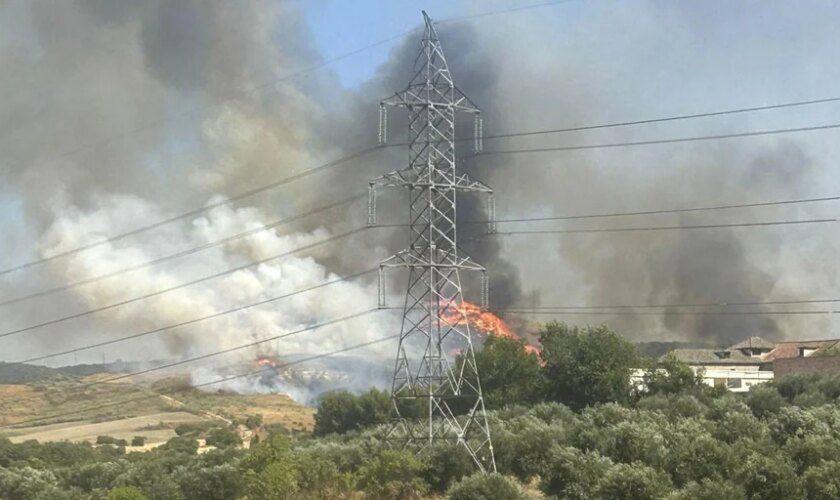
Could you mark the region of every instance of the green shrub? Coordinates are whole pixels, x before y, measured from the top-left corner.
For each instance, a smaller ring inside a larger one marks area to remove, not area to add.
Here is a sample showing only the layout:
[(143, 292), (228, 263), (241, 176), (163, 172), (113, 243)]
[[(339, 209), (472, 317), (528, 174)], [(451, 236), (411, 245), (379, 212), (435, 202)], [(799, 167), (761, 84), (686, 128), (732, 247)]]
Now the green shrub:
[(756, 417), (763, 419), (780, 412), (781, 408), (787, 405), (785, 398), (780, 394), (772, 384), (762, 384), (751, 389), (746, 398), (746, 402)]
[(372, 498), (384, 500), (399, 500), (424, 494), (429, 488), (421, 478), (425, 466), (414, 453), (404, 450), (384, 450), (359, 468), (358, 486)]
[(595, 498), (606, 498), (614, 500), (660, 500), (673, 490), (668, 474), (645, 465), (636, 463), (637, 464), (616, 464), (609, 468), (598, 486)]
[(109, 500), (147, 500), (148, 498), (140, 489), (132, 486), (116, 487), (109, 491), (107, 498)]
[(179, 453), (183, 453), (189, 455), (196, 455), (198, 448), (198, 444), (196, 439), (189, 437), (181, 436), (177, 436), (172, 438), (159, 448), (161, 450), (171, 451)]
[(773, 499), (778, 500), (797, 499), (801, 498), (801, 492), (799, 480), (793, 468), (784, 456), (767, 456), (757, 453), (750, 453), (739, 466), (735, 474), (735, 480), (744, 487), (747, 500), (756, 500)]
[(682, 489), (667, 497), (670, 500), (741, 500), (745, 498), (745, 494), (742, 487), (725, 480), (707, 478), (698, 483), (693, 481), (689, 483)]
[(206, 444), (209, 446), (214, 446), (218, 448), (224, 448), (236, 446), (240, 446), (242, 442), (241, 438), (237, 432), (227, 428), (217, 428), (210, 431), (206, 439)]
[(315, 425), (314, 432), (316, 436), (322, 436), (333, 433), (342, 433), (384, 423), (388, 421), (391, 409), (390, 395), (386, 392), (373, 389), (363, 395), (355, 395), (347, 391), (338, 391), (325, 394), (320, 399), (315, 417)]
[(482, 472), (478, 472), (461, 480), (453, 485), (448, 491), (448, 498), (451, 500), (520, 500), (525, 498), (524, 494), (519, 486), (514, 480), (498, 474), (487, 474)]
[(585, 453), (576, 448), (559, 446), (552, 449), (546, 461), (541, 474), (540, 490), (546, 494), (559, 498), (574, 500), (593, 499), (597, 486), (606, 472), (612, 465), (610, 460), (601, 456), (594, 452)]
[(805, 495), (810, 500), (834, 500), (840, 497), (840, 462), (836, 461), (825, 461), (820, 464), (806, 470), (802, 477)]

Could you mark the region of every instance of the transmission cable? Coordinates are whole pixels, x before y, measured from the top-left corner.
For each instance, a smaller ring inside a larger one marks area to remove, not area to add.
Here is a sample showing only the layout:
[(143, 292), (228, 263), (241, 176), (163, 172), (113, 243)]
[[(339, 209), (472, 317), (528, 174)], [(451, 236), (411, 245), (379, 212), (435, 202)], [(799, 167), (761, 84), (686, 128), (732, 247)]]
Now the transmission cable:
[(523, 132), (504, 133), (482, 136), (482, 139), (490, 140), (494, 139), (520, 137), (593, 130), (637, 125), (658, 123), (691, 119), (720, 116), (770, 110), (836, 102), (840, 101), (840, 97), (825, 98), (802, 101), (731, 109), (725, 110), (647, 119), (588, 125)]
[[(101, 240), (1, 270), (0, 276), (25, 269), (63, 257), (119, 240), (181, 220), (290, 183), (328, 169), (334, 168), (349, 161), (359, 158), (379, 149), (408, 145), (404, 142), (369, 147), (296, 174), (250, 190), (220, 201), (205, 205), (141, 227), (111, 236)], [(545, 148), (479, 152), (471, 156), (552, 151), (561, 151), (617, 147), (730, 138), (806, 131), (840, 127), (839, 125), (752, 132), (711, 136), (648, 141)], [(705, 113), (694, 115), (685, 115), (632, 122), (622, 122), (564, 129), (502, 134), (485, 137), (490, 138), (512, 137), (577, 130), (615, 127), (640, 123), (686, 119), (695, 117), (746, 112), (763, 109), (772, 109), (840, 100), (840, 97), (815, 100)], [(456, 140), (458, 141), (473, 140), (474, 136)]]
[(0, 337), (3, 337), (51, 325), (97, 313), (126, 305), (170, 292), (246, 269), (299, 252), (315, 248), (321, 245), (335, 241), (364, 231), (370, 227), (362, 227), (334, 235), (325, 239), (265, 258), (254, 261), (210, 275), (125, 300), (107, 305), (36, 324), (3, 333)]
[[(308, 331), (314, 330), (366, 315), (379, 309), (375, 308), (304, 327), (268, 338), (242, 345), (168, 363), (145, 369), (96, 380), (72, 387), (73, 391), (83, 390), (92, 386), (108, 383), (181, 365), (252, 347), (268, 342), (285, 338)], [(26, 361), (0, 364), (0, 371), (9, 366), (16, 366)], [(33, 398), (22, 398), (15, 401), (26, 401), (33, 400)], [(173, 328), (181, 325), (174, 325), (163, 329)]]
[(555, 230), (551, 229), (541, 230), (498, 231), (479, 236), (468, 238), (470, 240), (495, 236), (501, 236), (527, 234), (566, 234), (589, 233), (635, 232), (656, 231), (687, 230), (723, 228), (752, 227), (762, 227), (827, 223), (838, 222), (837, 218), (827, 218), (825, 219), (791, 220), (722, 224), (683, 225), (675, 226), (658, 226), (623, 228), (602, 228), (580, 229), (563, 229)]
[(765, 301), (729, 301), (689, 303), (635, 304), (605, 305), (576, 305), (568, 306), (564, 305), (548, 306), (540, 306), (534, 307), (524, 306), (506, 309), (510, 310), (575, 310), (621, 309), (643, 309), (666, 308), (697, 308), (755, 306), (784, 305), (820, 304), (829, 303), (835, 303), (840, 302), (840, 298), (830, 298), (826, 299), (773, 300)]
[(764, 315), (827, 315), (836, 313), (839, 311), (825, 310), (770, 311), (687, 311), (637, 312), (617, 311), (613, 312), (607, 311), (584, 311), (562, 310), (548, 310), (516, 309), (506, 308), (495, 310), (499, 312), (505, 312), (525, 314), (552, 315), (580, 315), (584, 316), (588, 315), (603, 316), (741, 316)]
[(703, 136), (697, 136), (667, 139), (661, 139), (642, 141), (635, 141), (612, 143), (534, 148), (480, 151), (470, 156), (474, 157), (529, 153), (554, 152), (612, 148), (665, 144), (700, 141), (739, 138), (802, 132), (826, 130), (840, 128), (840, 123), (815, 126), (767, 130)]
[[(253, 85), (241, 91), (246, 94), (257, 92), (277, 85), (281, 83), (318, 70), (358, 54), (406, 37), (423, 28), (417, 27), (324, 60), (285, 75), (276, 79)], [(156, 128), (164, 127), (172, 121), (172, 117), (151, 121), (131, 129), (114, 134), (44, 159), (35, 159), (28, 163), (38, 164), (62, 159), (86, 151), (99, 148), (132, 135)], [(509, 9), (486, 12), (438, 21), (437, 24), (452, 22), (460, 22), (483, 17), (510, 13), (564, 3), (571, 0), (560, 0), (551, 2), (546, 2)], [(204, 107), (197, 107), (175, 114), (176, 118), (186, 117), (201, 111)], [(238, 96), (220, 100), (212, 106), (216, 107), (237, 100)]]
[(29, 294), (8, 299), (0, 299), (0, 307), (51, 294), (72, 289), (80, 286), (89, 284), (130, 272), (150, 267), (175, 259), (190, 255), (225, 244), (232, 241), (266, 231), (301, 219), (316, 214), (321, 213), (340, 206), (348, 204), (367, 195), (365, 194), (358, 194), (327, 205), (323, 206), (260, 226), (194, 247), (189, 248), (164, 256), (156, 258), (137, 264), (63, 285), (47, 289)]
[(107, 238), (25, 263), (9, 268), (0, 271), (0, 276), (40, 264), (126, 238), (180, 220), (203, 213), (215, 208), (224, 206), (259, 193), (279, 187), (328, 169), (333, 168), (352, 160), (366, 155), (373, 151), (381, 149), (381, 145), (361, 150), (301, 172), (255, 188), (226, 199), (208, 204), (132, 230), (114, 235)]
[[(398, 334), (379, 339), (356, 344), (340, 349), (280, 364), (273, 367), (263, 367), (257, 370), (221, 378), (198, 384), (192, 385), (190, 389), (205, 387), (243, 378), (254, 376), (284, 368), (340, 354), (354, 350), (389, 341), (399, 338)], [(48, 416), (38, 417), (8, 424), (0, 425), (0, 428), (7, 428), (75, 415), (83, 413), (155, 398), (165, 394), (173, 394), (184, 389), (176, 389), (119, 401), (95, 406)]]
[[(360, 277), (376, 270), (377, 269), (370, 269), (324, 282), (281, 295), (225, 310), (208, 315), (157, 328), (139, 333), (123, 338), (117, 341), (128, 340), (134, 338), (141, 337), (216, 318), (274, 302), (311, 291)], [(63, 354), (69, 354), (82, 351), (116, 342), (109, 341), (103, 344), (90, 345), (62, 353), (47, 355), (49, 356), (13, 362), (17, 364), (51, 358)], [(0, 337), (6, 337), (34, 330), (39, 327), (37, 325), (9, 332), (3, 333)]]
[(820, 202), (835, 201), (840, 200), (840, 196), (832, 196), (828, 197), (810, 198), (801, 199), (721, 205), (671, 209), (652, 210), (628, 212), (620, 212), (555, 216), (517, 218), (495, 219), (491, 221), (487, 220), (473, 220), (461, 222), (467, 224), (508, 223), (582, 219), (650, 215), (694, 212), (701, 211), (711, 211), (742, 208), (750, 208)]

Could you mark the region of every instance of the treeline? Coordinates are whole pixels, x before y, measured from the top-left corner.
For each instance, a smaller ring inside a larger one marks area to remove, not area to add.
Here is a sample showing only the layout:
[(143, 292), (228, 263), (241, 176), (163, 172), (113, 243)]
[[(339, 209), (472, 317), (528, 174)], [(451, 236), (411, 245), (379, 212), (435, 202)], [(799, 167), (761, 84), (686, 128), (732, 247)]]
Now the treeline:
[[(323, 397), (317, 417), (317, 436), (288, 433), (279, 428), (242, 450), (229, 429), (180, 429), (181, 435), (149, 453), (125, 453), (121, 446), (60, 443), (12, 443), (0, 439), (0, 499), (153, 499), (399, 499), (448, 497), (457, 500), (522, 499), (539, 492), (549, 498), (576, 499), (693, 499), (840, 499), (840, 377), (808, 375), (783, 378), (742, 396), (703, 386), (688, 367), (672, 359), (650, 364), (645, 389), (631, 389), (630, 372), (642, 362), (632, 347), (606, 328), (575, 329), (552, 323), (542, 335), (543, 357), (538, 359), (519, 342), (491, 338), (478, 358), (490, 409), (489, 416), (499, 474), (478, 475), (470, 457), (461, 449), (439, 443), (420, 456), (409, 451), (384, 449), (380, 441), (389, 413), (389, 394), (377, 390), (358, 396), (340, 392)], [(213, 438), (219, 449), (197, 455), (198, 434)]]

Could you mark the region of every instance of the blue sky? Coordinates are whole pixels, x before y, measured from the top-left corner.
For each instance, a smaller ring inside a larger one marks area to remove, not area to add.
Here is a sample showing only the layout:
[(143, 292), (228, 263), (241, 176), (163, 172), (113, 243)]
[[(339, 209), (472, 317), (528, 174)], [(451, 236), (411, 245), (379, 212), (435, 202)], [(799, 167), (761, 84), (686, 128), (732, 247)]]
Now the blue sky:
[[(416, 27), (422, 22), (421, 10), (425, 10), (436, 21), (482, 13), (534, 5), (548, 2), (537, 0), (516, 1), (512, 0), (493, 0), (456, 2), (440, 0), (428, 0), (420, 3), (404, 0), (385, 2), (374, 0), (358, 0), (351, 3), (338, 0), (317, 0), (301, 2), (319, 49), (326, 59), (387, 39)], [(347, 88), (356, 85), (372, 76), (377, 66), (385, 61), (390, 50), (398, 41), (394, 41), (363, 52), (357, 56), (340, 61), (330, 66)], [(581, 8), (582, 0), (572, 0), (566, 3), (538, 7), (541, 14), (558, 20), (558, 26)], [(496, 18), (492, 16), (484, 18), (488, 22), (504, 21), (506, 17), (515, 14), (511, 13)]]

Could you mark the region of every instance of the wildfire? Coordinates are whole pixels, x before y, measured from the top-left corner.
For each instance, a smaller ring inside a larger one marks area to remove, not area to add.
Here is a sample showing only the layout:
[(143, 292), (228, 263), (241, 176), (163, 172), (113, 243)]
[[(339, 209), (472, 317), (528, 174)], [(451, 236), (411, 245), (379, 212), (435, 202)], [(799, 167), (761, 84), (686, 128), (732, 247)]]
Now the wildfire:
[(269, 366), (268, 367), (276, 368), (277, 364), (276, 361), (275, 361), (270, 358), (264, 357), (260, 357), (255, 361), (256, 365), (263, 367)]
[[(451, 325), (466, 325), (482, 333), (489, 335), (493, 335), (517, 339), (522, 338), (513, 331), (505, 321), (494, 314), (481, 308), (477, 305), (465, 301), (460, 305), (452, 305), (445, 311), (441, 313), (441, 319), (445, 322)], [(527, 343), (526, 351), (537, 354), (539, 352), (537, 348)]]

